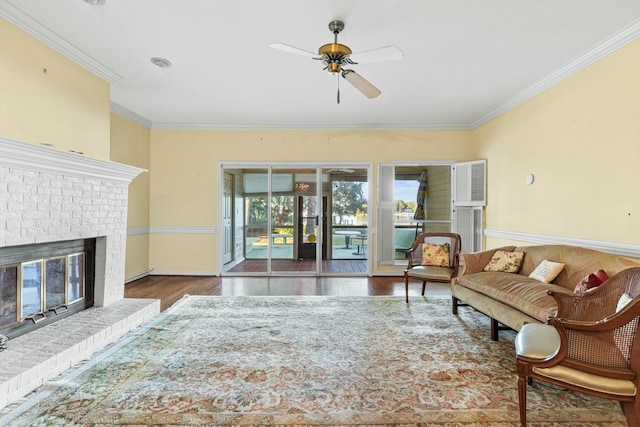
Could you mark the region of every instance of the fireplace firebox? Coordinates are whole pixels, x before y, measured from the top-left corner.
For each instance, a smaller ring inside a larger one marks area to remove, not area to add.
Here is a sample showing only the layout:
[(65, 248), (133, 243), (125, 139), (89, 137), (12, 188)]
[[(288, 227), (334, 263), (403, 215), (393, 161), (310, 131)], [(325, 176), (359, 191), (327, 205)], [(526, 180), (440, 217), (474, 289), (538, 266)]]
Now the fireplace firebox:
[(6, 247), (0, 248), (0, 334), (5, 335), (11, 339), (92, 306), (94, 302), (96, 239), (75, 240)]

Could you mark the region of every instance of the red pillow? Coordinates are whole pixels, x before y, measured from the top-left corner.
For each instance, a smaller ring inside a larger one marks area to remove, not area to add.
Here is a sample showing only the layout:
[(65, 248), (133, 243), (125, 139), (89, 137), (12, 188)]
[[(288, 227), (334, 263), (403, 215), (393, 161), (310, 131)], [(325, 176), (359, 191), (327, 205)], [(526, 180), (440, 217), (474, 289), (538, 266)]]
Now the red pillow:
[(581, 280), (577, 285), (573, 293), (583, 293), (595, 288), (606, 281), (609, 277), (604, 270), (598, 270), (597, 272), (591, 273)]

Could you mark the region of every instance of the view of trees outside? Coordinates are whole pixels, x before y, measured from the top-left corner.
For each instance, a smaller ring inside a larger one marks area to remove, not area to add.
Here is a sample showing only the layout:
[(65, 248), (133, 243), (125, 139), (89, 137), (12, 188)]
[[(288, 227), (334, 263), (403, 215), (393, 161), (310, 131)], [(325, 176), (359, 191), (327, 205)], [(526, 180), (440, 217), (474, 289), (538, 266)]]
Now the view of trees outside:
[(294, 223), (294, 196), (272, 196), (272, 204), (271, 208), (272, 218), (272, 223), (274, 226), (288, 226), (293, 227)]
[(334, 181), (332, 193), (332, 221), (333, 225), (367, 225), (367, 183), (363, 182), (347, 181)]
[[(271, 209), (272, 223), (275, 233), (279, 229), (285, 233), (291, 233), (294, 225), (294, 196), (288, 195), (273, 195)], [(252, 227), (259, 227), (266, 228), (268, 220), (267, 215), (267, 196), (251, 196), (246, 199), (247, 203), (247, 207), (246, 211), (248, 215), (248, 219), (247, 224)], [(282, 229), (284, 227), (288, 228), (288, 230)]]
[[(367, 183), (351, 181), (334, 181), (332, 199), (332, 220), (334, 225), (366, 225), (368, 216), (367, 194)], [(416, 197), (418, 182), (414, 180), (396, 180), (395, 195), (396, 193), (395, 208), (396, 220), (411, 220), (417, 206)], [(272, 200), (271, 213), (273, 228), (294, 227), (294, 195), (273, 195)], [(266, 227), (267, 221), (267, 196), (251, 196), (247, 201), (248, 225), (254, 226), (261, 225)], [(306, 212), (310, 209), (315, 212), (316, 206), (305, 206), (302, 211)]]
[(417, 206), (417, 201), (416, 197), (419, 184), (417, 180), (402, 180), (396, 179), (394, 191), (395, 197), (395, 220), (410, 220), (412, 219)]
[[(332, 220), (334, 225), (366, 225), (368, 220), (367, 189), (367, 182), (343, 181), (334, 181), (332, 196)], [(273, 195), (271, 201), (271, 215), (274, 232), (286, 232), (290, 233), (294, 226), (294, 195)], [(246, 202), (247, 226), (265, 228), (268, 221), (267, 214), (267, 196), (248, 196)], [(303, 212), (309, 216), (316, 216), (315, 197), (303, 197)], [(415, 202), (406, 202), (410, 205), (415, 209)]]

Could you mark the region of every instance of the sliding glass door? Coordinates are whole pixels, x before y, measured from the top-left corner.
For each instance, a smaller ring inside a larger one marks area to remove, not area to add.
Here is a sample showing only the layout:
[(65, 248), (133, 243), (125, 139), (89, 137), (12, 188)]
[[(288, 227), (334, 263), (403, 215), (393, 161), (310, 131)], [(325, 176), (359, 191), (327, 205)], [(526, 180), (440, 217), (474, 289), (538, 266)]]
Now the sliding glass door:
[(225, 185), (221, 192), (221, 228), (224, 232), (224, 242), (221, 249), (223, 273), (253, 275), (275, 274), (280, 275), (355, 274), (366, 275), (369, 270), (368, 256), (369, 226), (368, 206), (369, 168), (361, 166), (277, 165), (260, 167), (253, 165), (223, 165), (221, 172)]

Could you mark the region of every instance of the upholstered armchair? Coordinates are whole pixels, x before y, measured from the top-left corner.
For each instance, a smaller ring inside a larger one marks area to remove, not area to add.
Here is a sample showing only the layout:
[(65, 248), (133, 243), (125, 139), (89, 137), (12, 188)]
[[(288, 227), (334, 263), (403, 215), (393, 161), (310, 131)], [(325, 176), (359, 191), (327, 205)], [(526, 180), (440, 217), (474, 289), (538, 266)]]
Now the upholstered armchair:
[(516, 337), (516, 360), (521, 426), (526, 427), (526, 386), (532, 380), (538, 380), (569, 389), (621, 402), (629, 426), (640, 426), (640, 400), (638, 396), (638, 389), (640, 366), (640, 340), (636, 340), (640, 315), (640, 268), (630, 268), (615, 275), (594, 290), (585, 294), (574, 295), (549, 292), (558, 303), (557, 317), (550, 317), (547, 324), (525, 324)]
[(424, 296), (427, 281), (438, 282), (450, 282), (453, 277), (457, 274), (459, 263), (459, 256), (461, 248), (461, 239), (459, 234), (455, 233), (426, 232), (417, 236), (411, 248), (406, 251), (408, 260), (408, 265), (404, 272), (406, 299), (406, 303), (409, 303), (408, 293), (410, 277), (422, 281), (422, 295)]

